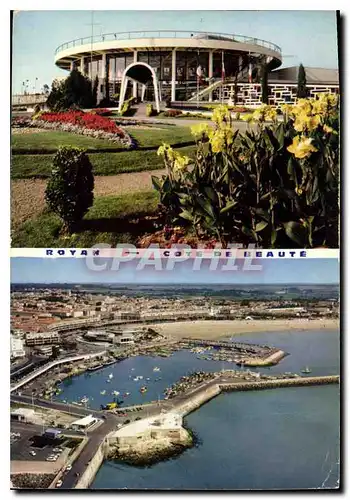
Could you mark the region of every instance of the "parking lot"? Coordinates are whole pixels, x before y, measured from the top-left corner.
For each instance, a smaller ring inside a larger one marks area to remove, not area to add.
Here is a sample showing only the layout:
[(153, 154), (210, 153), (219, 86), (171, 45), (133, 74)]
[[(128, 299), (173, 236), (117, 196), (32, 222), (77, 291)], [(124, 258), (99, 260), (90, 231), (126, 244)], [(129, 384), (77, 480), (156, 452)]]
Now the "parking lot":
[[(11, 433), (16, 433), (17, 435), (11, 435), (11, 461), (27, 461), (31, 462), (44, 461), (49, 463), (51, 462), (60, 467), (64, 464), (70, 451), (62, 445), (67, 441), (67, 438), (53, 440), (41, 437), (43, 430), (41, 426), (35, 425), (25, 424), (18, 422), (11, 422)], [(49, 455), (58, 457), (55, 459), (48, 460)]]

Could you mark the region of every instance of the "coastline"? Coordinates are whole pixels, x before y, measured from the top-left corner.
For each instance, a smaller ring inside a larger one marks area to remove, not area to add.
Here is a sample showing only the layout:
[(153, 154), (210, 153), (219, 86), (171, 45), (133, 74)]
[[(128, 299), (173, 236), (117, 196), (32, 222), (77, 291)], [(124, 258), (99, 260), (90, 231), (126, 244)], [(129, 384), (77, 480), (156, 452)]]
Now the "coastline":
[(192, 338), (198, 338), (212, 340), (250, 333), (280, 332), (297, 331), (301, 332), (305, 331), (322, 330), (338, 330), (340, 326), (339, 319), (317, 319), (307, 320), (295, 318), (291, 319), (259, 320), (209, 320), (187, 321), (149, 325), (163, 335), (178, 340), (185, 337)]

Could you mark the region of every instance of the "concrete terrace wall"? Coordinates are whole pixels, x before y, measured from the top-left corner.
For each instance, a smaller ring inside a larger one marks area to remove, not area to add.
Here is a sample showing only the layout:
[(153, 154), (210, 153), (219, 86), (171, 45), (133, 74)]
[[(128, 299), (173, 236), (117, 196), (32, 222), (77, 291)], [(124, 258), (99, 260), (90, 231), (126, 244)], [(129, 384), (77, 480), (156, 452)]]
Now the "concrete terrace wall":
[(98, 448), (95, 454), (90, 461), (83, 474), (79, 479), (74, 489), (87, 489), (93, 481), (96, 475), (104, 460), (106, 452), (108, 451), (108, 446), (105, 440)]

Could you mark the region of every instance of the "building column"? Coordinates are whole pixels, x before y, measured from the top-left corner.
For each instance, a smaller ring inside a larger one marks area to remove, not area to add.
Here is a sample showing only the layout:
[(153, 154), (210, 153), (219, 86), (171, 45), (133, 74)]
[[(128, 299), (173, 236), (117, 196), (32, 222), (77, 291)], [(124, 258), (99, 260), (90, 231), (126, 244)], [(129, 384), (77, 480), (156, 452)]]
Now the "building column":
[(85, 57), (81, 57), (80, 62), (80, 71), (82, 75), (86, 76), (86, 66)]
[(75, 65), (74, 61), (71, 61), (70, 64), (70, 71), (73, 71), (74, 67), (75, 69)]
[[(137, 82), (135, 81), (133, 81), (133, 97), (136, 98), (137, 96)], [(133, 63), (137, 62), (138, 58), (137, 60), (137, 50), (134, 50), (133, 57), (134, 55)]]
[(172, 52), (172, 64), (171, 83), (171, 102), (174, 102), (176, 99), (176, 49), (173, 49)]
[(107, 54), (103, 52), (102, 56), (101, 67), (99, 78), (99, 86), (102, 84), (103, 86), (103, 92), (101, 92), (99, 87), (99, 94), (101, 100), (103, 97), (107, 97), (108, 87), (109, 60)]
[[(213, 84), (212, 83), (211, 80), (213, 77), (213, 52), (211, 49), (209, 52), (209, 60), (208, 69), (209, 85)], [(209, 94), (209, 102), (212, 102), (213, 98), (213, 94), (211, 91)]]

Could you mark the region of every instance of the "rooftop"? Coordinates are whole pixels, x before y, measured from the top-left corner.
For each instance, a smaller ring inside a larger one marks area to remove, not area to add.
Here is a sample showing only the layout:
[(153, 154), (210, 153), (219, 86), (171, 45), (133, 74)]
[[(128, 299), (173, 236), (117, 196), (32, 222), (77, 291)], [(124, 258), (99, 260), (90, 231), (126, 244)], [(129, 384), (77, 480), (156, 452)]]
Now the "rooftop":
[(227, 41), (231, 42), (252, 44), (272, 50), (281, 54), (281, 48), (277, 45), (265, 40), (260, 39), (237, 34), (206, 32), (199, 31), (165, 30), (159, 30), (157, 31), (135, 31), (123, 32), (107, 33), (96, 36), (79, 38), (64, 43), (56, 49), (55, 54), (67, 49), (87, 44), (91, 44), (109, 41), (123, 40), (148, 39), (166, 38), (185, 39), (193, 38), (197, 39), (208, 40)]

